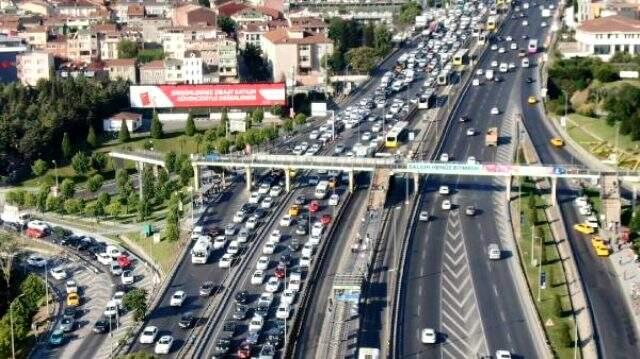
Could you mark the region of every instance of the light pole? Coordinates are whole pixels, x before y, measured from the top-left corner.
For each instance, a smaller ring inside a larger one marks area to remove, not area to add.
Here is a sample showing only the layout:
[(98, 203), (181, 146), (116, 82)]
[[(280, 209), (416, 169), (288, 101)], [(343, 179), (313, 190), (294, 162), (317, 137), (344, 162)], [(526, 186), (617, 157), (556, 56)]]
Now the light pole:
[(56, 185), (56, 192), (59, 187), (59, 182), (58, 175), (57, 164), (56, 160), (52, 160), (52, 162), (54, 165), (54, 169)]
[(11, 337), (11, 341), (12, 359), (15, 359), (15, 346), (14, 331), (14, 327), (13, 322), (14, 324), (13, 315), (13, 306), (18, 299), (24, 295), (24, 293), (23, 293), (18, 296), (10, 303), (9, 307), (10, 321)]

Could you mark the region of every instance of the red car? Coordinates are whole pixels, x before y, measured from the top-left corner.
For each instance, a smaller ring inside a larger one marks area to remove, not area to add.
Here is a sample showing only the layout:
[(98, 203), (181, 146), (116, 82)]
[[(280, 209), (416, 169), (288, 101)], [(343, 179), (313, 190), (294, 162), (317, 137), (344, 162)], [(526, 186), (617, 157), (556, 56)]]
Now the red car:
[(28, 228), (26, 231), (26, 235), (31, 238), (40, 238), (44, 237), (44, 232), (39, 230), (40, 229), (32, 228)]
[(238, 358), (243, 358), (241, 359), (250, 358), (251, 356), (251, 344), (247, 342), (243, 342), (240, 346), (236, 353)]
[(274, 273), (277, 278), (282, 279), (285, 277), (286, 271), (285, 267), (283, 264), (279, 264), (276, 268)]
[(128, 255), (126, 254), (124, 254), (117, 257), (117, 262), (119, 266), (123, 269), (127, 269), (131, 266), (132, 262)]
[(311, 201), (308, 207), (309, 212), (314, 213), (320, 210), (320, 206), (318, 202), (314, 200), (315, 201)]
[(331, 216), (327, 214), (321, 216), (320, 221), (323, 225), (328, 225), (331, 221)]

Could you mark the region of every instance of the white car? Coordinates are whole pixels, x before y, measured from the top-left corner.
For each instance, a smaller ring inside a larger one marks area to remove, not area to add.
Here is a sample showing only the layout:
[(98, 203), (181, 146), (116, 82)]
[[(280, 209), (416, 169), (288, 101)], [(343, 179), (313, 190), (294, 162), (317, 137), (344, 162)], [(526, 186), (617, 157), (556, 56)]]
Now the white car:
[(504, 47), (500, 47), (498, 51), (500, 53), (505, 53), (505, 48)]
[(269, 196), (274, 197), (275, 197), (279, 196), (282, 192), (282, 187), (275, 185), (277, 186), (274, 186), (270, 189)]
[(221, 249), (225, 247), (227, 242), (226, 236), (222, 235), (219, 235), (215, 237), (213, 244), (213, 248), (216, 249)]
[(587, 204), (587, 205), (579, 207), (579, 213), (584, 216), (590, 216), (592, 213), (592, 209), (591, 205)]
[(320, 235), (323, 233), (324, 229), (324, 225), (320, 222), (315, 222), (312, 227), (311, 230), (311, 235)]
[(265, 195), (270, 191), (271, 185), (267, 183), (263, 183), (259, 186), (258, 191), (258, 193), (264, 195)]
[(230, 253), (225, 253), (220, 260), (218, 264), (219, 269), (220, 268), (231, 268), (232, 265), (235, 259), (235, 255)]
[(492, 116), (493, 115), (498, 115), (500, 113), (497, 107), (492, 107), (490, 112)]
[(275, 253), (276, 245), (275, 243), (271, 242), (266, 242), (262, 249), (262, 253), (265, 254), (271, 254)]
[(170, 351), (174, 341), (173, 337), (170, 335), (163, 335), (158, 341), (155, 346), (154, 350), (155, 354), (169, 354)]
[(421, 342), (424, 344), (435, 344), (437, 339), (437, 336), (435, 330), (431, 328), (426, 328), (422, 330), (421, 335)]
[(511, 357), (511, 355), (509, 351), (505, 350), (497, 350), (496, 353), (496, 359), (510, 359)]
[(245, 228), (248, 229), (254, 229), (257, 227), (258, 223), (258, 219), (254, 217), (250, 217), (245, 224)]
[(187, 296), (185, 292), (181, 290), (177, 290), (179, 291), (174, 292), (170, 299), (170, 306), (177, 307), (181, 307), (184, 302), (185, 301)]
[(262, 197), (262, 196), (260, 193), (256, 192), (252, 192), (249, 198), (248, 202), (251, 204), (258, 204), (260, 201)]
[(313, 130), (309, 135), (309, 139), (312, 140), (316, 140), (320, 136), (320, 132), (317, 130)]
[(466, 130), (466, 135), (469, 136), (474, 136), (475, 134), (475, 129), (471, 128), (470, 128)]
[(525, 20), (522, 22), (522, 26), (524, 27), (528, 26), (528, 22), (529, 21)]
[(139, 343), (144, 344), (153, 344), (155, 341), (158, 334), (158, 328), (155, 326), (146, 326), (143, 330), (141, 334), (139, 339)]
[(585, 206), (589, 204), (588, 199), (588, 197), (584, 196), (580, 196), (582, 197), (577, 197), (575, 200), (576, 205), (581, 206)]
[(264, 271), (262, 270), (255, 270), (251, 277), (251, 284), (254, 285), (262, 285), (264, 281)]
[(41, 268), (45, 266), (48, 260), (43, 257), (36, 254), (31, 254), (27, 259), (27, 264), (34, 267)]
[(67, 278), (67, 272), (65, 271), (63, 266), (59, 266), (50, 270), (50, 274), (54, 279), (58, 280), (62, 280)]
[(545, 22), (541, 22), (540, 26), (542, 27), (546, 27), (547, 25), (547, 23)]
[(517, 47), (517, 43), (513, 42), (512, 44), (511, 42), (510, 49), (513, 50), (517, 50), (518, 46)]
[(448, 162), (449, 160), (449, 155), (446, 153), (442, 153), (440, 156), (440, 161), (443, 162)]
[(283, 303), (285, 303), (290, 305), (294, 303), (296, 298), (296, 292), (290, 289), (285, 289), (283, 293), (282, 292), (281, 301)]
[(246, 213), (243, 211), (237, 211), (232, 219), (233, 223), (243, 223), (246, 217)]
[(441, 206), (442, 210), (450, 210), (451, 208), (451, 204), (450, 200), (446, 199), (442, 202)]
[(134, 283), (134, 279), (135, 279), (133, 272), (130, 270), (124, 270), (122, 274), (121, 275), (121, 283), (124, 285), (130, 285)]
[(111, 256), (106, 253), (99, 253), (95, 255), (97, 256), (96, 257), (98, 261), (98, 262), (104, 265), (110, 265), (113, 260)]
[(504, 39), (508, 42), (511, 42), (513, 40), (512, 37), (513, 36), (508, 36)]
[(280, 220), (279, 225), (283, 227), (287, 227), (291, 226), (292, 222), (292, 218), (289, 214), (285, 214)]
[(475, 78), (472, 81), (472, 86), (479, 86), (480, 84), (480, 83), (479, 79)]
[(267, 270), (269, 266), (270, 260), (268, 256), (262, 256), (258, 258), (256, 265), (256, 269), (261, 270)]
[(277, 319), (286, 320), (289, 318), (291, 310), (290, 305), (285, 303), (281, 303), (278, 307), (276, 311), (276, 317)]
[(234, 223), (230, 223), (225, 226), (224, 235), (228, 236), (232, 236), (235, 235), (237, 228), (236, 224)]
[(321, 240), (321, 236), (316, 234), (312, 234), (309, 238), (309, 242), (310, 244), (315, 246), (320, 244)]
[(337, 206), (339, 203), (339, 195), (337, 194), (332, 194), (329, 199), (328, 205), (329, 204), (331, 206)]
[(494, 51), (498, 50), (498, 48), (497, 44), (492, 44), (491, 46), (491, 50)]
[(371, 132), (367, 131), (361, 135), (361, 140), (363, 141), (367, 141), (371, 140), (372, 135)]
[(257, 332), (261, 331), (264, 324), (264, 319), (263, 317), (258, 315), (254, 315), (254, 317), (250, 320), (249, 325), (249, 331), (252, 332)]
[(109, 301), (107, 304), (103, 313), (106, 317), (110, 318), (114, 317), (118, 314), (119, 310), (119, 304), (114, 301)]
[(479, 75), (477, 76), (483, 75), (484, 72), (483, 69), (479, 68), (481, 69), (477, 69), (476, 71), (476, 75)]
[(262, 305), (271, 306), (272, 303), (274, 298), (274, 294), (273, 293), (263, 292), (258, 299), (257, 305), (259, 306)]
[(273, 276), (270, 276), (265, 286), (265, 291), (269, 293), (275, 293), (280, 291), (281, 287), (281, 282), (277, 277)]
[(118, 263), (112, 262), (110, 265), (110, 272), (115, 276), (119, 276), (122, 274), (123, 270)]
[(271, 197), (266, 197), (261, 201), (260, 206), (260, 207), (264, 209), (268, 209), (272, 207), (273, 203), (273, 198)]
[(478, 164), (477, 163), (477, 161), (475, 157), (473, 156), (469, 156), (467, 160), (467, 164), (474, 165)]
[(300, 259), (299, 266), (302, 268), (308, 268), (311, 266), (311, 262), (312, 260), (310, 256), (302, 256)]
[(444, 185), (443, 185), (439, 187), (439, 194), (444, 195), (449, 195), (450, 191), (448, 186)]
[(498, 67), (498, 61), (495, 60), (491, 62), (491, 67)]
[(119, 291), (115, 292), (111, 299), (111, 301), (115, 302), (118, 306), (118, 307), (122, 307), (123, 299), (125, 295), (125, 292), (123, 291)]
[(427, 211), (421, 211), (419, 214), (419, 221), (421, 221), (425, 222), (429, 220), (429, 215)]
[(239, 253), (241, 249), (241, 245), (240, 244), (237, 240), (234, 240), (229, 243), (229, 245), (226, 251), (227, 254), (235, 255)]
[(268, 240), (270, 242), (276, 243), (280, 242), (282, 235), (282, 234), (279, 229), (274, 229), (271, 233)]
[(78, 288), (77, 283), (73, 280), (68, 280), (65, 284), (66, 293), (68, 294), (73, 293), (78, 293)]

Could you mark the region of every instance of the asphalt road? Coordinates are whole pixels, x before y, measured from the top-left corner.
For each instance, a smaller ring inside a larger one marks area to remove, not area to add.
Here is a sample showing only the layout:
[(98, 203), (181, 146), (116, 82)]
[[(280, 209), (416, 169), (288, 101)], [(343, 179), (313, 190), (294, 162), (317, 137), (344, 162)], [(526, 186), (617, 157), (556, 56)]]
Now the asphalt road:
[[(498, 197), (504, 195), (504, 183), (488, 178), (441, 176), (432, 178), (424, 185), (421, 207), (432, 215), (429, 222), (419, 222), (413, 229), (407, 255), (403, 300), (400, 304), (399, 357), (467, 357), (492, 354), (499, 349), (507, 349), (513, 353), (527, 357), (540, 357), (521, 302), (521, 291), (517, 288), (511, 273), (510, 252), (515, 250), (502, 242), (503, 260), (490, 262), (486, 255), (488, 243), (499, 243), (506, 234)], [(501, 147), (510, 144), (510, 135), (502, 133), (498, 150), (485, 147), (483, 133), (486, 128), (502, 125), (516, 114), (513, 104), (513, 91), (520, 88), (525, 78), (516, 53), (504, 41), (497, 44), (508, 49), (503, 55), (491, 50), (480, 61), (478, 68), (489, 69), (491, 60), (515, 62), (519, 68), (507, 74), (498, 73), (503, 80), (499, 83), (485, 83), (478, 87), (471, 87), (452, 116), (455, 121), (443, 141), (442, 153), (447, 153), (456, 161), (466, 161), (470, 155), (482, 162), (509, 162), (510, 158)], [(528, 41), (520, 38), (525, 33), (531, 38), (542, 39), (543, 30), (540, 26), (540, 10), (536, 7), (528, 11), (529, 26), (522, 27), (522, 19), (506, 20), (501, 35), (510, 35), (517, 41), (520, 49), (526, 48)], [(440, 345), (426, 347), (420, 343), (420, 330), (426, 327), (434, 328), (439, 334)], [(445, 184), (452, 190), (451, 199), (455, 209), (447, 212), (440, 209), (442, 198), (437, 193), (438, 187)], [(476, 205), (480, 213), (473, 217), (464, 216), (464, 208), (468, 205)], [(481, 134), (466, 136), (465, 132), (471, 126)], [(471, 121), (461, 124), (456, 121), (461, 116), (469, 116)], [(500, 115), (490, 115), (490, 109), (495, 106), (500, 110)]]

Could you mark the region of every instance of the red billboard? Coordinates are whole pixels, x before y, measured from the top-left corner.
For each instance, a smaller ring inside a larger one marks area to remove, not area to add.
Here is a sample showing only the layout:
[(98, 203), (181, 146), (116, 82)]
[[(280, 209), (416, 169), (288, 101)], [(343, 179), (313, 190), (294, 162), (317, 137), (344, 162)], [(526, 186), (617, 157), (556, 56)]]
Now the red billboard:
[(284, 83), (255, 83), (251, 84), (214, 84), (192, 85), (152, 85), (130, 86), (130, 102), (132, 108), (182, 108), (205, 107), (228, 107), (232, 108), (243, 107), (263, 107), (286, 104), (286, 92)]

